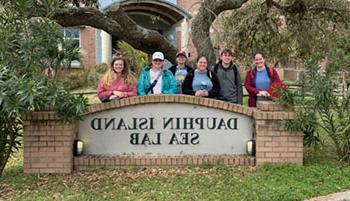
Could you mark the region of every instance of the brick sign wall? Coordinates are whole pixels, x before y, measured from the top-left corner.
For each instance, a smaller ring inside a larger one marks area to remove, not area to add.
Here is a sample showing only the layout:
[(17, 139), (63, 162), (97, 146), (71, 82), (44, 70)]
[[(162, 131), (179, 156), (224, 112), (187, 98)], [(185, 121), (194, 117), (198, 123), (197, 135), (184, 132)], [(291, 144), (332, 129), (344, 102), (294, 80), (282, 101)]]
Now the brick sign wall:
[(292, 118), (293, 114), (285, 111), (283, 107), (272, 102), (259, 102), (257, 108), (250, 108), (221, 101), (182, 95), (161, 95), (153, 96), (133, 97), (103, 104), (97, 104), (89, 106), (87, 113), (81, 116), (89, 116), (115, 110), (121, 111), (127, 107), (145, 106), (150, 105), (164, 107), (164, 104), (170, 105), (175, 104), (186, 104), (190, 106), (194, 106), (216, 110), (219, 112), (232, 113), (232, 116), (238, 115), (242, 115), (249, 119), (252, 119), (252, 130), (251, 136), (256, 138), (256, 158), (242, 153), (236, 154), (212, 154), (208, 153), (184, 154), (146, 154), (140, 155), (124, 154), (84, 154), (78, 157), (73, 157), (72, 150), (73, 142), (75, 138), (79, 137), (78, 122), (70, 124), (62, 124), (58, 122), (57, 117), (54, 112), (46, 111), (27, 113), (23, 115), (24, 125), (24, 173), (69, 173), (75, 170), (83, 170), (100, 166), (113, 166), (117, 167), (128, 166), (173, 166), (219, 162), (229, 165), (246, 165), (248, 166), (259, 165), (266, 162), (279, 163), (283, 163), (290, 162), (298, 164), (302, 164), (303, 156), (303, 136), (299, 133), (289, 133), (281, 126), (279, 122), (284, 119)]

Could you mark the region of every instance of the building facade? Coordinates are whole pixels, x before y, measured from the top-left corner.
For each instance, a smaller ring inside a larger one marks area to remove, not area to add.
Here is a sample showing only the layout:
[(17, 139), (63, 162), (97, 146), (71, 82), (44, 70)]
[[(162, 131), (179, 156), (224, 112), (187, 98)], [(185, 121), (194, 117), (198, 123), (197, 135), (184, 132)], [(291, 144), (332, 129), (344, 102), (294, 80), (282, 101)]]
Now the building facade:
[[(106, 11), (113, 5), (117, 4), (122, 7), (129, 16), (138, 24), (143, 27), (157, 31), (167, 38), (170, 42), (178, 48), (187, 52), (189, 57), (192, 58), (196, 55), (196, 52), (191, 39), (191, 19), (195, 16), (200, 5), (200, 0), (99, 0), (99, 9), (102, 11)], [(113, 49), (117, 49), (117, 42), (119, 39), (102, 30), (87, 26), (81, 26), (79, 27), (67, 27), (63, 29), (63, 36), (77, 41), (82, 51), (82, 58), (80, 62), (74, 62), (72, 66), (84, 68), (90, 68), (97, 64), (108, 63), (112, 60)]]

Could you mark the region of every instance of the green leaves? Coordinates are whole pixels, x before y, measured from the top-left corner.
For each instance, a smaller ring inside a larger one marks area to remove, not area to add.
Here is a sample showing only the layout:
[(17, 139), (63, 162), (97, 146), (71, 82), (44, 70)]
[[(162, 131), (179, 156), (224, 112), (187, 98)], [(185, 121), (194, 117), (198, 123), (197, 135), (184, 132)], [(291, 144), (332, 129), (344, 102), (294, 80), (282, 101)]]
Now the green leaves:
[(212, 39), (217, 43), (213, 46), (228, 47), (235, 50), (235, 56), (242, 62), (246, 62), (250, 63), (252, 55), (257, 50), (262, 51), (267, 55), (272, 65), (276, 61), (286, 62), (308, 58), (316, 52), (324, 53), (328, 51), (330, 45), (336, 48), (349, 51), (349, 44), (344, 41), (349, 41), (350, 3), (346, 0), (321, 1), (319, 0), (296, 0), (275, 1), (271, 5), (271, 1), (263, 0), (253, 0), (247, 2), (239, 9), (223, 13), (219, 16), (216, 24), (219, 31)]
[(281, 97), (284, 102), (293, 107), (296, 118), (292, 120), (289, 120), (284, 123), (287, 128), (291, 130), (301, 130), (304, 134), (304, 144), (308, 146), (318, 145), (320, 141), (319, 133), (325, 133), (334, 145), (338, 159), (341, 160), (350, 160), (350, 108), (349, 106), (350, 98), (349, 94), (344, 93), (343, 96), (337, 95), (336, 92), (340, 86), (344, 84), (339, 74), (348, 66), (348, 55), (338, 49), (330, 49), (328, 54), (315, 54), (307, 61), (305, 71), (298, 83), (300, 86), (300, 90), (288, 92)]
[[(52, 106), (57, 112), (62, 121), (70, 121), (76, 118), (85, 111), (87, 102), (82, 96), (74, 96), (68, 92), (54, 80), (46, 76), (44, 72), (48, 69), (57, 71), (61, 67), (70, 65), (71, 61), (80, 57), (79, 49), (75, 48), (69, 41), (64, 41), (60, 35), (60, 27), (48, 18), (32, 18), (34, 6), (38, 1), (19, 0), (8, 2), (0, 11), (0, 135), (0, 174), (1, 174), (7, 162), (8, 158), (20, 144), (19, 138), (22, 132), (21, 114), (27, 112), (38, 110), (42, 110), (45, 106)], [(62, 0), (47, 0), (38, 2), (45, 8), (46, 17), (50, 17), (55, 13), (55, 9), (62, 4)], [(59, 50), (59, 46), (64, 47)]]

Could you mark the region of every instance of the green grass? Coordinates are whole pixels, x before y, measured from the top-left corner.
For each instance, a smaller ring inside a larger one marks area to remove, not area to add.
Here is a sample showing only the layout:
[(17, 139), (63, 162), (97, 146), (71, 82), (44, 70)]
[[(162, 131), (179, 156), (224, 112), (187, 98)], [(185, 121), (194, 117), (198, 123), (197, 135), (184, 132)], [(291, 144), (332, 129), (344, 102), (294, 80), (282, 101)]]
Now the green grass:
[(235, 167), (230, 167), (223, 165), (206, 165), (199, 167), (164, 168), (124, 169), (113, 170), (106, 168), (83, 172), (75, 172), (70, 175), (26, 175), (22, 173), (22, 153), (19, 152), (11, 159), (0, 180), (0, 200), (270, 200), (302, 200), (312, 197), (350, 189), (350, 166), (339, 163), (318, 162), (316, 163), (310, 162), (303, 166), (288, 165), (276, 165), (268, 164), (257, 168)]

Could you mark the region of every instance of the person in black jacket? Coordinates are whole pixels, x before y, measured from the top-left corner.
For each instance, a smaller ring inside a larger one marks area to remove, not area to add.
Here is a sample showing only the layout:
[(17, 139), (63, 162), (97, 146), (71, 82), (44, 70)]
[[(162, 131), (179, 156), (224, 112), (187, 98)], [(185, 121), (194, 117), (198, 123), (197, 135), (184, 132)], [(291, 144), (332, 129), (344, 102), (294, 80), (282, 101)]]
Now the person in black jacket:
[(218, 95), (220, 91), (220, 87), (219, 82), (216, 75), (209, 70), (208, 67), (208, 59), (207, 57), (202, 55), (197, 58), (196, 69), (189, 72), (185, 78), (184, 82), (182, 84), (182, 90), (183, 94), (193, 95), (196, 96), (203, 97), (216, 98)]
[(233, 64), (233, 52), (229, 49), (225, 49), (221, 52), (220, 57), (220, 61), (216, 64), (214, 65), (213, 70), (213, 71), (217, 76), (219, 80), (221, 88), (219, 94), (218, 99), (236, 104), (242, 104), (243, 98), (243, 94), (242, 83), (240, 75), (238, 68), (234, 62)]
[(171, 66), (169, 69), (173, 74), (176, 80), (177, 86), (177, 94), (182, 94), (182, 90), (181, 87), (182, 83), (186, 76), (188, 72), (189, 72), (193, 69), (186, 65), (187, 59), (186, 52), (181, 50), (176, 53), (176, 65)]

